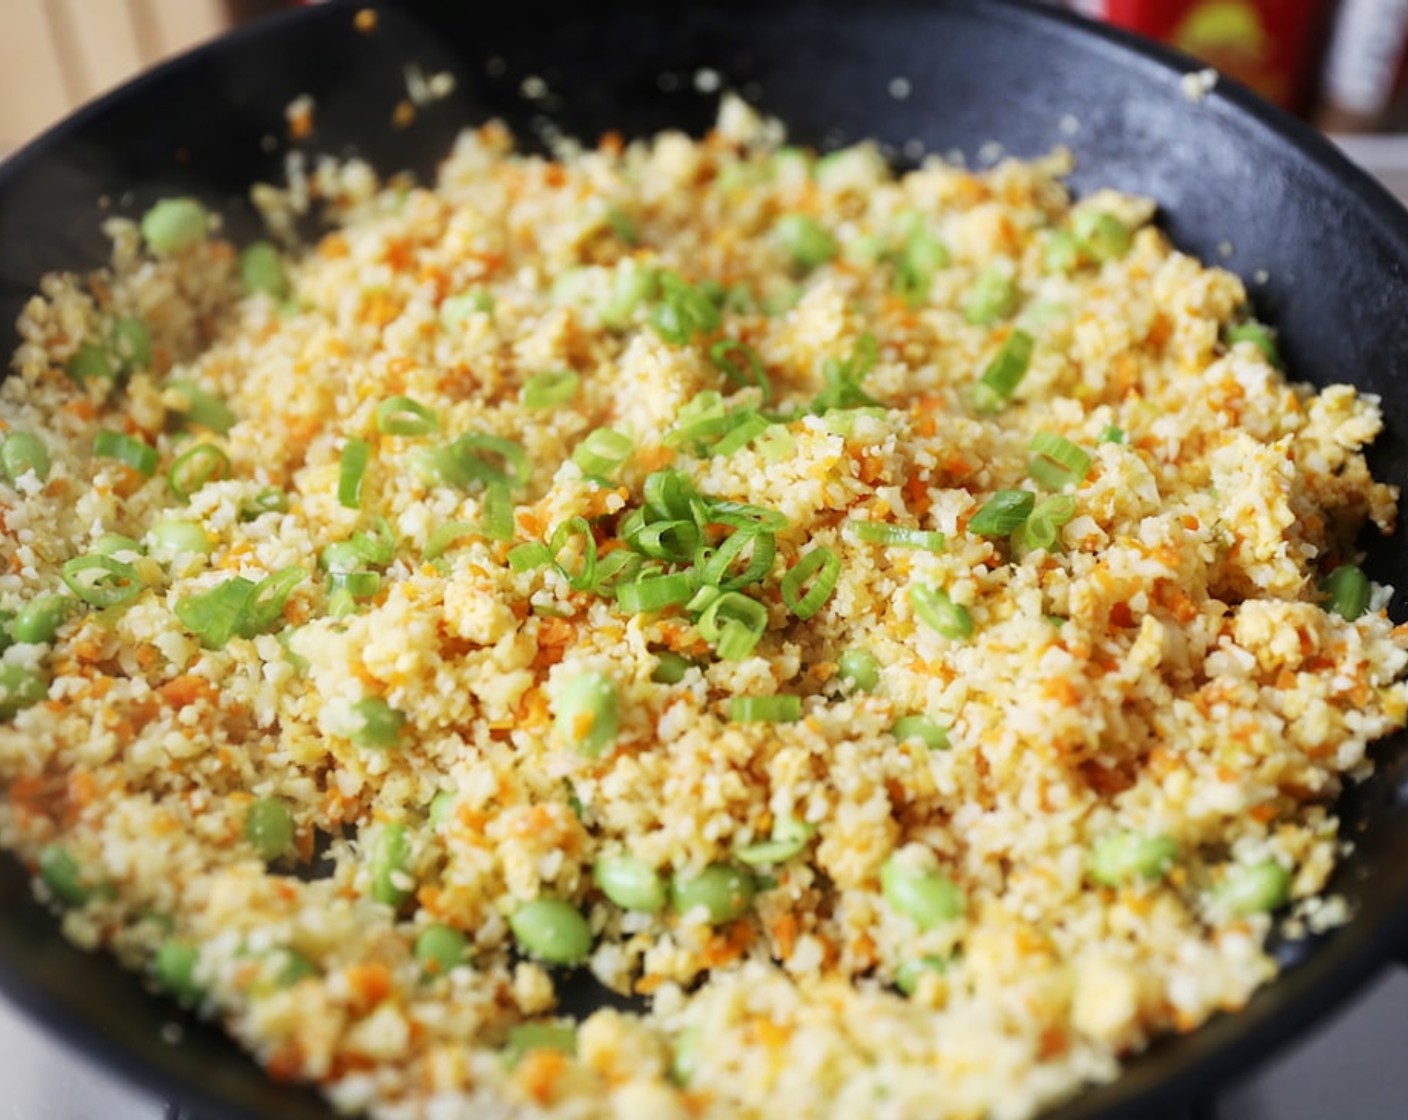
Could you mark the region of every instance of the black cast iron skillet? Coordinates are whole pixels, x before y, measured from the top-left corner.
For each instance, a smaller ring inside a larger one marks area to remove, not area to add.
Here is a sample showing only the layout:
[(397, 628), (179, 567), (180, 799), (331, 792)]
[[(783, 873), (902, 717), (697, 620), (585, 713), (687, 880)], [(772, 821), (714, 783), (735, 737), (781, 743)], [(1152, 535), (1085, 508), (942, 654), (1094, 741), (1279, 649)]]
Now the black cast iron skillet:
[[(1279, 326), (1284, 353), (1297, 376), (1322, 384), (1343, 379), (1382, 396), (1389, 429), (1373, 452), (1379, 477), (1408, 482), (1408, 214), (1312, 132), (1224, 81), (1201, 102), (1183, 95), (1179, 78), (1195, 64), (1061, 15), (1008, 2), (709, 4), (687, 7), (643, 2), (603, 8), (420, 1), (379, 7), (375, 33), (354, 29), (352, 4), (332, 4), (268, 21), (148, 74), (68, 120), (0, 168), (0, 350), (10, 351), (15, 314), (43, 271), (92, 266), (104, 257), (97, 224), (108, 211), (136, 214), (160, 195), (190, 191), (224, 210), (237, 237), (256, 229), (246, 198), (250, 183), (280, 179), (286, 150), (283, 108), (296, 94), (312, 93), (318, 106), (310, 150), (367, 156), (383, 171), (409, 168), (427, 177), (459, 128), (497, 115), (530, 140), (548, 123), (591, 142), (607, 128), (638, 137), (668, 127), (707, 129), (717, 106), (708, 70), (787, 122), (796, 141), (822, 146), (873, 136), (903, 153), (910, 142), (977, 160), (988, 141), (1028, 158), (1066, 143), (1078, 157), (1072, 184), (1080, 192), (1103, 184), (1155, 197), (1163, 225), (1178, 245), (1246, 277), (1259, 313)], [(1344, 999), (1408, 941), (1408, 752), (1401, 737), (1378, 747), (1379, 774), (1343, 800), (1342, 810), (1358, 846), (1334, 882), (1356, 907), (1354, 920), (1318, 943), (1280, 939), (1288, 971), (1241, 1012), (1155, 1046), (1118, 1079), (1049, 1114), (1048, 1120), (1112, 1120), (1156, 1115), (1240, 1073)], [(274, 1084), (217, 1031), (186, 1018), (104, 957), (78, 953), (59, 937), (54, 919), (30, 902), (24, 873), (8, 859), (0, 867), (0, 984), (14, 1001), (83, 1050), (211, 1118), (327, 1120), (333, 1113), (308, 1091)], [(456, 91), (403, 129), (391, 122), (411, 65), (455, 74)], [(1397, 539), (1373, 548), (1370, 567), (1377, 579), (1408, 589), (1408, 559)], [(531, 101), (519, 95), (525, 77), (541, 77), (548, 93)], [(603, 994), (582, 984), (570, 996), (581, 1009)], [(181, 1042), (162, 1042), (161, 1027), (181, 1025)], [(908, 97), (892, 96), (896, 77), (908, 79)]]

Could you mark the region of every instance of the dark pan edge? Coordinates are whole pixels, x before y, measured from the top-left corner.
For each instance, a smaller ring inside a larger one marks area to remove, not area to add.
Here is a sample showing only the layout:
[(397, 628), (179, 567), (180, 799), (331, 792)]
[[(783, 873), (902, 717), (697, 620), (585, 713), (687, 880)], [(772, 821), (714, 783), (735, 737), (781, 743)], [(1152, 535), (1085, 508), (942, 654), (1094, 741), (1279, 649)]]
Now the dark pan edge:
[[(1146, 1085), (1129, 1075), (1049, 1114), (1049, 1120), (1083, 1120), (1101, 1107), (1105, 1118), (1145, 1116), (1152, 1093), (1172, 1094), (1160, 1100), (1160, 1106), (1195, 1095), (1207, 1082), (1247, 1071), (1248, 1065), (1310, 1026), (1309, 1016), (1322, 1014), (1345, 1000), (1408, 940), (1408, 871), (1400, 870), (1382, 890), (1384, 901), (1371, 922), (1364, 920), (1367, 909), (1329, 939), (1304, 966), (1283, 976), (1242, 1014), (1212, 1021), (1190, 1040), (1199, 1051), (1170, 1063), (1155, 1085)], [(1232, 82), (1223, 78), (1208, 96), (1205, 107), (1301, 148), (1310, 158), (1306, 165), (1321, 182), (1350, 193), (1374, 218), (1386, 238), (1401, 246), (1408, 260), (1408, 215), (1391, 197), (1328, 142), (1306, 126), (1269, 107)], [(125, 1075), (152, 1086), (166, 1084), (170, 1074), (132, 1066), (129, 1048), (45, 1000), (44, 991), (0, 960), (0, 985), (48, 1027)], [(1202, 66), (1173, 52), (1149, 46), (1113, 29), (1091, 28), (1076, 17), (1005, 0), (957, 4), (966, 8), (1005, 9), (1002, 16), (1018, 22), (1035, 17), (1088, 40), (1093, 33), (1118, 50), (1143, 58), (1151, 72), (1181, 74)], [(44, 143), (75, 133), (134, 87), (128, 86), (88, 106), (9, 160), (0, 175), (22, 168)], [(211, 1097), (197, 1075), (181, 1091), (214, 1114), (247, 1116)], [(223, 40), (178, 59), (137, 80), (142, 82), (195, 63), (223, 49)], [(1379, 861), (1382, 870), (1408, 867), (1407, 839)], [(1258, 1004), (1268, 993), (1278, 996), (1274, 1013)], [(268, 31), (269, 24), (236, 34), (254, 38)], [(280, 23), (313, 17), (309, 12), (278, 17)]]

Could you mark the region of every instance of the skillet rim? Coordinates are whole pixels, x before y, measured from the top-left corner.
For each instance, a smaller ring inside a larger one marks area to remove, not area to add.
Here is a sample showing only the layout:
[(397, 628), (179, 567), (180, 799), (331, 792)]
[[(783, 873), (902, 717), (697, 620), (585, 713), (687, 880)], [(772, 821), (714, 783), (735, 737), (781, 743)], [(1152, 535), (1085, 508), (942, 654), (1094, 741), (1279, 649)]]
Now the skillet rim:
[[(1218, 1016), (1179, 1042), (1178, 1050), (1151, 1061), (1159, 1045), (1129, 1064), (1115, 1082), (1090, 1087), (1072, 1101), (1041, 1113), (1038, 1120), (1117, 1120), (1147, 1115), (1150, 1107), (1173, 1108), (1190, 1099), (1210, 1081), (1221, 1085), (1319, 1021), (1360, 988), (1392, 954), (1408, 943), (1408, 823), (1398, 827), (1398, 843), (1375, 855), (1376, 869), (1403, 867), (1382, 903), (1362, 907), (1348, 923), (1336, 929), (1301, 967), (1279, 974), (1238, 1014)], [(1292, 151), (1319, 188), (1347, 194), (1394, 250), (1393, 259), (1401, 271), (1408, 271), (1408, 212), (1330, 141), (1305, 124), (1261, 100), (1234, 81), (1220, 76), (1202, 106), (1244, 129), (1250, 127)], [(128, 1079), (162, 1093), (172, 1089), (213, 1115), (252, 1117), (259, 1113), (213, 1093), (188, 1061), (177, 1071), (157, 1068), (135, 1052), (130, 1042), (113, 1036), (13, 969), (8, 958), (0, 955), (0, 988), (35, 1020), (68, 1045)], [(279, 34), (292, 23), (337, 18), (352, 5), (339, 3), (284, 12), (227, 34), (141, 74), (75, 112), (0, 163), (0, 191), (66, 140), (84, 133), (112, 109), (142, 94), (145, 90), (244, 43)], [(1177, 85), (1184, 75), (1206, 69), (1201, 62), (1125, 32), (1063, 11), (1014, 0), (948, 0), (946, 7), (963, 10), (985, 23), (1022, 27), (1034, 19), (1067, 38), (1138, 67), (1140, 79)], [(887, 7), (896, 14), (933, 7), (907, 0), (893, 0)], [(358, 4), (403, 18), (406, 14), (384, 0)], [(1371, 782), (1388, 783), (1390, 775), (1380, 770)]]

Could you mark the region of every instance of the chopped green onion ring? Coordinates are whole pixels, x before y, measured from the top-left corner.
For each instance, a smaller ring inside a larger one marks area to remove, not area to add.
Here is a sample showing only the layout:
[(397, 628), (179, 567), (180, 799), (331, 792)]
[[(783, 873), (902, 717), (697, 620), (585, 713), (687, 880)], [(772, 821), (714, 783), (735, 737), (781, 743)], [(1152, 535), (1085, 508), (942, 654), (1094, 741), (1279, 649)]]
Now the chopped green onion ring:
[(168, 470), (168, 485), (174, 496), (186, 500), (208, 483), (228, 477), (231, 467), (229, 458), (224, 451), (212, 444), (198, 444), (179, 455), (172, 463)]
[(134, 566), (105, 555), (90, 553), (72, 558), (63, 564), (60, 571), (63, 581), (80, 600), (92, 606), (106, 608), (124, 604), (136, 598), (143, 589), (143, 584)]
[(355, 436), (349, 436), (346, 443), (342, 445), (342, 457), (338, 464), (337, 483), (337, 502), (345, 509), (362, 509), (362, 481), (366, 478), (367, 464), (371, 462), (372, 444)]
[(146, 477), (151, 477), (157, 466), (158, 456), (155, 449), (143, 441), (127, 434), (104, 429), (97, 433), (94, 440), (94, 452), (96, 456), (114, 458)]
[(432, 434), (439, 430), (439, 418), (435, 411), (407, 396), (399, 395), (385, 399), (375, 408), (375, 421), (378, 431), (387, 434), (406, 436), (416, 436)]
[(848, 519), (843, 527), (847, 535), (858, 541), (893, 547), (915, 548), (940, 553), (945, 547), (945, 537), (941, 532), (866, 520)]
[[(783, 601), (796, 617), (804, 621), (814, 616), (831, 596), (838, 580), (842, 562), (829, 548), (818, 546), (806, 554), (785, 574), (780, 582), (780, 590)], [(802, 593), (802, 587), (814, 576), (811, 588)]]
[(800, 696), (787, 694), (733, 697), (730, 702), (730, 719), (736, 722), (764, 722), (771, 723), (794, 722), (800, 719), (802, 714), (802, 701)]

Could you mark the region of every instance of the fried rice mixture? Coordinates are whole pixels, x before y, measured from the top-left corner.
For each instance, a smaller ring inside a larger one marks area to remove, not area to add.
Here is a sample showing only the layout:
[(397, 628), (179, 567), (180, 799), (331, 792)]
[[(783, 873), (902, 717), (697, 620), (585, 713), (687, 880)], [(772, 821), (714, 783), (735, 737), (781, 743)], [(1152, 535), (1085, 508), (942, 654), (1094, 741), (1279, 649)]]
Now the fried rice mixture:
[[(715, 130), (532, 158), (492, 123), (462, 135), (433, 189), (328, 161), (296, 189), (256, 192), (276, 219), (309, 195), (331, 229), (306, 249), (233, 243), (192, 199), (164, 199), (138, 222), (111, 219), (112, 267), (92, 276), (48, 276), (18, 322), (21, 342), (0, 393), (1, 841), (26, 859), (73, 941), (109, 951), (198, 1013), (221, 1021), (277, 1078), (314, 1082), (341, 1108), (381, 1118), (816, 1116), (1024, 1117), (1101, 1079), (1150, 1040), (1238, 1008), (1277, 970), (1263, 945), (1274, 919), (1325, 929), (1347, 916), (1323, 890), (1341, 846), (1333, 799), (1370, 769), (1368, 744), (1405, 723), (1404, 645), (1354, 550), (1363, 523), (1391, 529), (1397, 493), (1368, 473), (1362, 450), (1382, 426), (1373, 397), (1289, 382), (1239, 280), (1174, 250), (1143, 200), (1105, 191), (1071, 202), (1060, 156), (976, 174), (935, 161), (897, 177), (870, 144), (816, 158), (731, 101)], [(559, 1001), (566, 978), (624, 996), (574, 1022)]]

